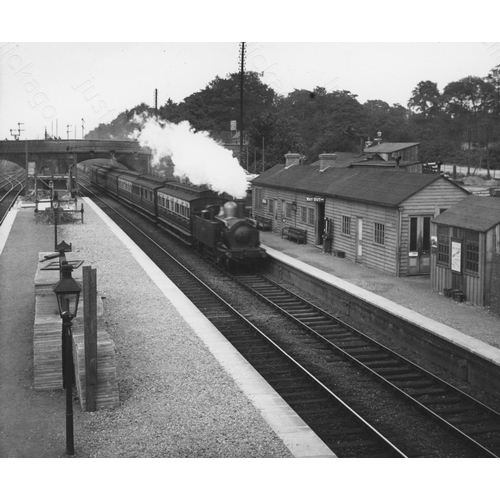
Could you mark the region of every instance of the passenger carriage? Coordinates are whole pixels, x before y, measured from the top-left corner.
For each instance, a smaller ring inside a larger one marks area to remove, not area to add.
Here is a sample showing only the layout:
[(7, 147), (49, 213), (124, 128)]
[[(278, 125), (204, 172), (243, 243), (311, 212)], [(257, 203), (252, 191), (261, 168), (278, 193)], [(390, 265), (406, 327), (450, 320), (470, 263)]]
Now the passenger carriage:
[(124, 173), (122, 170), (111, 169), (106, 173), (105, 184), (107, 190), (113, 197), (117, 198), (119, 197), (118, 184), (118, 180), (120, 176)]
[(119, 196), (128, 204), (136, 208), (147, 216), (154, 218), (156, 217), (156, 190), (160, 187), (164, 185), (165, 181), (151, 177), (147, 177), (139, 173), (129, 172), (124, 172), (117, 179)]
[(160, 223), (190, 243), (192, 234), (192, 224), (191, 219), (196, 214), (200, 214), (207, 206), (224, 204), (229, 198), (220, 195), (208, 189), (172, 181), (166, 183), (164, 187), (160, 187), (157, 191), (157, 216)]

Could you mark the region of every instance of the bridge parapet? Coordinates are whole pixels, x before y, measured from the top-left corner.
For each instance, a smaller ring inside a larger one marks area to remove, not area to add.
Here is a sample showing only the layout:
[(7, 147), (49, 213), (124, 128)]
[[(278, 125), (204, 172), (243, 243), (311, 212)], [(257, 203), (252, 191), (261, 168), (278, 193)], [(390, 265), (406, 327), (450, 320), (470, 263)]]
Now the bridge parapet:
[(114, 151), (144, 154), (151, 154), (151, 149), (142, 147), (137, 141), (88, 140), (29, 140), (25, 141), (21, 140), (13, 141), (5, 140), (0, 142), (0, 154), (7, 153), (15, 154), (16, 153), (25, 153), (26, 145), (29, 152), (38, 153), (83, 153), (91, 151)]
[(35, 173), (39, 173), (44, 166), (57, 162), (60, 166), (59, 170), (67, 171), (68, 165), (90, 159), (114, 159), (129, 168), (144, 172), (148, 172), (151, 150), (142, 146), (136, 141), (86, 140), (55, 140), (50, 139), (46, 140), (34, 140), (0, 141), (0, 159), (11, 161)]

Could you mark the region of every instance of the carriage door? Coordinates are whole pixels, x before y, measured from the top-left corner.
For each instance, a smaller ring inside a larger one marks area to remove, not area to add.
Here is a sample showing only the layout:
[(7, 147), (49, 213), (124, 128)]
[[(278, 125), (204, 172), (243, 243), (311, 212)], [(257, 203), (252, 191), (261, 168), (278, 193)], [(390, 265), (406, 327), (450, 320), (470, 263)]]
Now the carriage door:
[(357, 220), (356, 225), (357, 223), (356, 230), (356, 249), (355, 260), (358, 262), (362, 262), (362, 249), (363, 243), (362, 245), (363, 223), (363, 219), (358, 217)]
[(416, 216), (410, 218), (409, 246), (408, 269), (408, 275), (426, 274), (430, 274), (430, 226), (431, 216)]

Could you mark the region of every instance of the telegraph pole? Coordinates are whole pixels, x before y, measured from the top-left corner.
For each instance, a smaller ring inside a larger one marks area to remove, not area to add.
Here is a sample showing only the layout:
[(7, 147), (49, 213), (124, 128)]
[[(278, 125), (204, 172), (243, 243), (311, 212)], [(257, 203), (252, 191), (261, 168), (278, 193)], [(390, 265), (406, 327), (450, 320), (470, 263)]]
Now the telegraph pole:
[(244, 133), (244, 117), (243, 106), (244, 84), (245, 62), (245, 42), (241, 42), (240, 45), (240, 162), (243, 166)]
[(84, 118), (81, 119), (82, 123), (82, 139), (84, 139), (84, 125), (85, 123)]
[(158, 89), (155, 89), (155, 113), (157, 113), (158, 109)]

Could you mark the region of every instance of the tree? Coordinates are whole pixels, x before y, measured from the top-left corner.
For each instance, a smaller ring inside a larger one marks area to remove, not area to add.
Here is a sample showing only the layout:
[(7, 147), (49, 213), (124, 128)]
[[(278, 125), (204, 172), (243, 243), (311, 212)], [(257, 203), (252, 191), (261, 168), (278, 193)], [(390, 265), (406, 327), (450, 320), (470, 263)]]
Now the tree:
[(254, 118), (248, 128), (248, 142), (250, 162), (254, 166), (249, 169), (253, 172), (261, 171), (284, 161), (284, 155), (290, 151), (299, 152), (303, 150), (303, 145), (295, 128), (285, 117), (279, 115), (275, 109)]
[(427, 80), (419, 82), (419, 83), (412, 92), (412, 96), (408, 102), (409, 109), (415, 113), (420, 113), (424, 120), (438, 113), (440, 109), (441, 96), (436, 83)]
[[(185, 98), (175, 110), (175, 120), (188, 120), (194, 129), (198, 131), (203, 130), (216, 134), (229, 130), (231, 120), (240, 120), (240, 73), (233, 73), (224, 78), (217, 77), (213, 80), (203, 89)], [(245, 124), (248, 125), (254, 118), (273, 106), (278, 96), (273, 89), (261, 82), (258, 72), (245, 72), (244, 99), (244, 116)], [(172, 112), (174, 108), (171, 103), (168, 108)], [(241, 130), (241, 124), (238, 123), (238, 130)], [(165, 107), (165, 112), (169, 111)]]
[[(488, 138), (485, 142), (484, 131), (487, 127), (490, 112), (492, 108), (495, 91), (494, 85), (486, 80), (478, 77), (470, 76), (454, 82), (452, 82), (445, 87), (443, 94), (444, 109), (450, 117), (452, 122), (458, 123), (462, 131), (461, 137), (468, 143), (467, 150), (467, 161), (470, 173), (470, 166), (472, 148), (477, 146), (481, 152), (484, 146), (488, 149)], [(481, 166), (482, 154), (479, 154), (479, 166)]]
[(312, 91), (303, 89), (295, 90), (280, 102), (280, 113), (289, 120), (290, 125), (295, 128), (304, 147), (303, 153), (307, 157), (307, 161), (315, 161), (322, 152), (346, 151), (355, 151), (358, 146), (358, 139), (347, 131), (355, 129), (363, 117), (363, 108), (356, 98), (357, 96), (345, 90), (328, 92), (322, 87), (317, 87)]
[(146, 112), (152, 114), (155, 109), (144, 103), (142, 103), (130, 110), (126, 110), (118, 115), (117, 117), (108, 124), (100, 124), (93, 130), (86, 134), (85, 139), (96, 139), (125, 140), (129, 140), (131, 135), (137, 126), (133, 121), (134, 116)]

